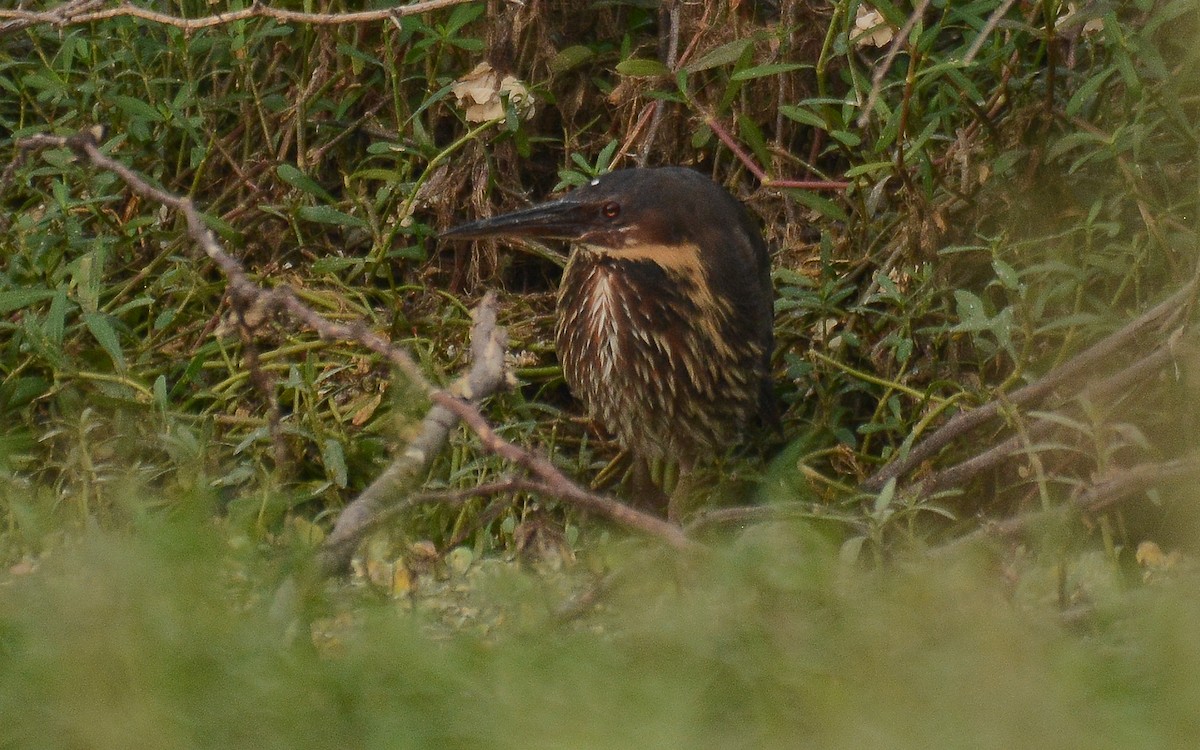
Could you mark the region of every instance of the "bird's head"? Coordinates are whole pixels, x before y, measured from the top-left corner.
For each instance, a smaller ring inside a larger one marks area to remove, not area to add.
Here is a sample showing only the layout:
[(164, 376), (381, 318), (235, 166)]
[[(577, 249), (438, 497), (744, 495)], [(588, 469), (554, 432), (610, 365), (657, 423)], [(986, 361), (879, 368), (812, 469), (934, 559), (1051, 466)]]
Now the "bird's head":
[(620, 170), (608, 173), (554, 201), (457, 226), (441, 234), (446, 239), (470, 239), (490, 237), (562, 239), (592, 251), (629, 259), (665, 260), (667, 255), (694, 254), (697, 262), (712, 252), (743, 260), (751, 269), (767, 262), (760, 234), (737, 199), (702, 174), (686, 168), (662, 167)]

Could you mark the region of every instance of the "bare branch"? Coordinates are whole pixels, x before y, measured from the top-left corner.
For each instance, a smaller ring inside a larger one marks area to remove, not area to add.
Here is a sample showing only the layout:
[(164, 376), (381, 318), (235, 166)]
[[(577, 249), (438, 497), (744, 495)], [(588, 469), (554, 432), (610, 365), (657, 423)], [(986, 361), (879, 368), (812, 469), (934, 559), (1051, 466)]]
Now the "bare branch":
[[(1024, 408), (1039, 402), (1060, 388), (1100, 367), (1104, 362), (1144, 338), (1152, 327), (1164, 328), (1173, 324), (1190, 307), (1200, 287), (1200, 268), (1197, 274), (1180, 290), (1142, 315), (1051, 371), (1038, 380), (1014, 391), (1003, 400), (997, 399), (969, 411), (958, 414), (913, 447), (909, 452), (878, 470), (861, 485), (868, 492), (878, 492), (889, 480), (903, 476), (934, 455), (944, 447), (997, 416), (1005, 403)], [(1134, 364), (1144, 370), (1146, 361)]]
[(254, 18), (269, 18), (280, 22), (315, 25), (340, 25), (384, 21), (459, 5), (472, 0), (428, 0), (376, 10), (346, 13), (309, 13), (275, 8), (256, 1), (249, 8), (197, 18), (182, 18), (148, 9), (125, 1), (111, 8), (100, 8), (106, 3), (93, 0), (68, 2), (48, 11), (0, 10), (0, 20), (8, 19), (12, 22), (0, 27), (0, 34), (38, 24), (48, 24), (58, 27), (78, 25), (119, 17), (131, 17), (181, 29), (188, 32)]
[(933, 554), (943, 554), (984, 539), (1007, 538), (1015, 537), (1038, 525), (1062, 516), (1072, 510), (1085, 513), (1098, 513), (1167, 481), (1187, 477), (1200, 477), (1200, 452), (1194, 452), (1180, 458), (1162, 462), (1142, 464), (1126, 469), (1116, 471), (1075, 494), (1071, 503), (1050, 510), (1033, 512), (984, 524), (973, 531), (932, 550)]
[(477, 435), (485, 449), (524, 468), (547, 483), (556, 497), (588, 510), (594, 511), (622, 525), (659, 538), (677, 549), (697, 549), (701, 546), (687, 538), (680, 527), (655, 516), (637, 510), (614, 499), (585, 490), (569, 480), (545, 457), (520, 448), (500, 437), (477, 409), (470, 408), (466, 403), (443, 392), (435, 392), (432, 396), (435, 401), (449, 407)]
[[(392, 463), (342, 511), (318, 554), (318, 566), (323, 575), (330, 576), (346, 569), (357, 545), (367, 533), (400, 511), (428, 501), (422, 495), (408, 494), (417, 484), (449, 440), (450, 433), (458, 424), (458, 417), (442, 405), (434, 404), (425, 415), (418, 433)], [(471, 336), (472, 364), (469, 370), (452, 384), (450, 389), (475, 404), (500, 389), (507, 379), (503, 355), (506, 342), (505, 330), (496, 325), (496, 297), (489, 293), (475, 310)], [(489, 487), (483, 494), (500, 491)]]
[[(1020, 451), (1025, 442), (1019, 434), (1014, 436), (960, 463), (941, 470), (918, 483), (916, 491), (921, 494), (931, 494), (950, 488), (962, 486), (983, 472), (1004, 462)], [(1174, 357), (1174, 345), (1169, 341), (1150, 354), (1102, 381), (1090, 385), (1074, 399), (1080, 401), (1103, 402), (1113, 398), (1133, 385), (1164, 367)], [(1040, 440), (1054, 431), (1059, 425), (1051, 420), (1037, 419), (1026, 431), (1025, 440)]]
[[(43, 14), (50, 14), (60, 19), (66, 16), (86, 12), (104, 5), (108, 0), (70, 0), (70, 1), (52, 10), (39, 13), (31, 13), (31, 15), (39, 16)], [(0, 23), (0, 37), (19, 31), (42, 21), (23, 19), (18, 19)], [(12, 12), (0, 10), (0, 19)], [(25, 11), (14, 11), (20, 13)]]
[[(660, 26), (664, 26), (667, 34), (664, 65), (670, 70), (677, 71), (681, 13), (678, 0), (665, 0), (659, 10)], [(653, 105), (648, 131), (639, 149), (637, 163), (639, 167), (645, 167), (659, 129), (666, 106), (666, 101), (659, 98)], [(660, 36), (664, 32), (660, 27)]]
[(861, 532), (867, 531), (859, 519), (838, 515), (830, 509), (828, 505), (806, 502), (791, 502), (766, 505), (742, 506), (734, 506), (700, 511), (692, 517), (685, 529), (689, 536), (694, 536), (712, 527), (802, 519), (833, 521), (852, 527)]

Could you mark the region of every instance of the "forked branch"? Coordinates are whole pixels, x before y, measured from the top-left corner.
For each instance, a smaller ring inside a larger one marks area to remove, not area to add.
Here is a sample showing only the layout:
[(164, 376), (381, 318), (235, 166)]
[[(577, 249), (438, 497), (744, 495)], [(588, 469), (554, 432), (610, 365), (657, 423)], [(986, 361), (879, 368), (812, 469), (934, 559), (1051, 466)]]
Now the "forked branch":
[(601, 515), (632, 530), (653, 536), (678, 549), (698, 548), (679, 527), (628, 506), (612, 498), (586, 490), (569, 479), (545, 457), (506, 441), (492, 428), (476, 404), (506, 382), (503, 368), (504, 332), (495, 325), (495, 310), (486, 298), (477, 313), (472, 339), (473, 366), (448, 389), (432, 387), (408, 352), (368, 329), (363, 323), (343, 324), (331, 321), (307, 306), (288, 287), (262, 288), (248, 276), (240, 262), (226, 252), (188, 196), (175, 195), (152, 184), (132, 169), (104, 154), (98, 145), (103, 129), (96, 128), (68, 136), (35, 135), (18, 141), (16, 156), (0, 177), (0, 193), (4, 190), (16, 167), (30, 152), (50, 148), (68, 148), (97, 167), (113, 172), (135, 193), (179, 211), (185, 218), (188, 234), (228, 279), (229, 295), (243, 331), (254, 331), (277, 313), (285, 314), (316, 332), (324, 340), (353, 341), (381, 355), (427, 393), (434, 405), (423, 422), (421, 436), (346, 510), (352, 514), (338, 524), (322, 551), (320, 565), (326, 575), (342, 571), (356, 542), (395, 498), (397, 488), (403, 488), (435, 455), (459, 419), (477, 435), (484, 449), (520, 466), (534, 476), (545, 492), (573, 505)]

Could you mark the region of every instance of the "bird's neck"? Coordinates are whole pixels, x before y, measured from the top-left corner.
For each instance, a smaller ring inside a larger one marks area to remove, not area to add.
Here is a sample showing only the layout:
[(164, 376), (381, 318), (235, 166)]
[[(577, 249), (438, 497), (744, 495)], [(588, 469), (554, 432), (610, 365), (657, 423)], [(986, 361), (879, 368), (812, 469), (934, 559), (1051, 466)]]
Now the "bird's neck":
[(610, 247), (581, 243), (575, 245), (574, 254), (581, 263), (625, 262), (648, 262), (653, 263), (669, 273), (680, 273), (695, 277), (704, 276), (704, 271), (700, 258), (699, 247), (691, 243), (664, 244), (660, 243), (633, 243), (619, 247)]
[(641, 245), (616, 248), (577, 244), (566, 266), (559, 292), (559, 313), (581, 307), (608, 326), (608, 318), (620, 311), (640, 310), (651, 326), (672, 326), (676, 311), (696, 309), (698, 317), (706, 318), (711, 325), (718, 326), (732, 314), (730, 301), (715, 297), (705, 268), (694, 245)]

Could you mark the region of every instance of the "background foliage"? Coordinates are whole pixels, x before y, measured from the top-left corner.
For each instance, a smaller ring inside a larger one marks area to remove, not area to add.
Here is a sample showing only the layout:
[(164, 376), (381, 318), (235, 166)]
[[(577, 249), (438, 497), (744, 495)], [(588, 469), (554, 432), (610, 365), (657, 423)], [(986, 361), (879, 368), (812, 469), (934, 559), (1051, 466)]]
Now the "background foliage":
[[(0, 700), (46, 707), (11, 725), (4, 745), (25, 746), (49, 724), (82, 744), (119, 747), (131, 733), (171, 743), (219, 729), (210, 745), (241, 745), (265, 725), (277, 744), (318, 736), (449, 746), (548, 731), (526, 703), (559, 705), (566, 745), (628, 743), (643, 725), (662, 743), (771, 745), (796, 735), (839, 744), (889, 734), (898, 746), (951, 745), (971, 727), (994, 727), (979, 743), (1005, 747), (1063, 735), (1100, 745), (1169, 741), (1188, 713), (1195, 655), (1178, 640), (1196, 614), (1169, 593), (1192, 579), (1142, 590), (1141, 579), (1188, 567), (1176, 557), (1133, 556), (1139, 542), (1195, 549), (1194, 488), (1166, 484), (1118, 509), (1033, 536), (995, 558), (857, 574), (833, 562), (871, 548), (878, 560), (979, 527), (979, 519), (1059, 504), (1110, 471), (1191, 451), (1196, 389), (1187, 346), (1159, 379), (1060, 417), (1060, 431), (950, 497), (862, 496), (854, 486), (951, 414), (1033, 379), (1177, 288), (1196, 272), (1200, 85), (1195, 0), (1110, 3), (1015, 2), (991, 29), (998, 2), (930, 2), (893, 61), (860, 35), (904, 29), (914, 8), (880, 1), (509, 3), (492, 0), (379, 23), (322, 26), (251, 19), (191, 32), (121, 16), (84, 25), (0, 27), (0, 148), (28, 134), (107, 126), (104, 150), (170, 190), (193, 198), (228, 245), (265, 284), (288, 283), (324, 315), (366, 323), (409, 348), (436, 380), (463, 367), (469, 308), (489, 289), (499, 290), (521, 388), (491, 400), (486, 411), (505, 437), (547, 452), (574, 477), (596, 477), (617, 451), (579, 419), (549, 345), (559, 248), (440, 246), (434, 234), (454, 222), (525, 204), (615, 165), (686, 163), (714, 176), (761, 218), (775, 266), (779, 382), (787, 443), (767, 466), (733, 456), (712, 480), (714, 498), (746, 499), (745, 478), (765, 479), (757, 500), (804, 503), (825, 541), (762, 530), (695, 571), (648, 565), (642, 586), (618, 586), (611, 612), (583, 628), (550, 623), (551, 600), (582, 580), (650, 554), (542, 498), (520, 496), (485, 517), (479, 504), (423, 510), (400, 521), (385, 553), (412, 580), (383, 590), (466, 587), (478, 601), (444, 609), (425, 632), (366, 591), (271, 601), (268, 592), (381, 466), (427, 406), (369, 353), (283, 328), (263, 348), (264, 369), (277, 375), (290, 461), (274, 464), (264, 402), (225, 323), (224, 279), (198, 257), (175, 218), (58, 151), (19, 164), (0, 195), (0, 512), (0, 557), (13, 568), (0, 593)], [(529, 523), (558, 527), (579, 561), (564, 583), (485, 566), (477, 557), (510, 554)], [(505, 96), (498, 119), (471, 122), (453, 87), (483, 61), (527, 87), (532, 103)], [(430, 471), (429, 488), (468, 488), (505, 470), (463, 434)], [(107, 682), (80, 698), (56, 671), (66, 662), (162, 699), (130, 706), (103, 702)], [(469, 544), (465, 567), (422, 572), (410, 541)], [(260, 713), (196, 726), (179, 717), (230, 692)], [(426, 651), (427, 640), (498, 606), (504, 627), (457, 633), (446, 646)], [(842, 193), (780, 188), (786, 179), (847, 179)], [(191, 18), (238, 5), (180, 0), (161, 8)], [(1050, 603), (1090, 611), (1074, 632), (1050, 614)], [(627, 720), (648, 695), (667, 720)], [(724, 131), (768, 177), (761, 181), (721, 138)], [(950, 461), (980, 448), (967, 439), (946, 450)], [(331, 1), (319, 11), (359, 11), (360, 3)], [(524, 660), (536, 640), (544, 661)]]

